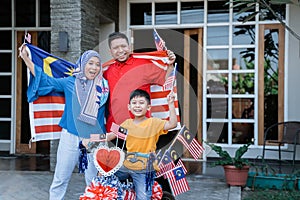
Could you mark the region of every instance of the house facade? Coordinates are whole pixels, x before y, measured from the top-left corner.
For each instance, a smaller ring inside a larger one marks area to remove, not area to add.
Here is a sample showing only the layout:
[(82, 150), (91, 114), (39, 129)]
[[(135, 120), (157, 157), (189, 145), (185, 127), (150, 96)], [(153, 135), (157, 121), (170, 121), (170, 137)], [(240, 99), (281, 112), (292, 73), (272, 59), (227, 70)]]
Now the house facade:
[[(249, 16), (251, 11), (262, 9), (258, 5), (248, 12), (238, 13), (242, 8), (234, 6), (226, 1), (194, 0), (115, 0), (111, 1), (95, 0), (3, 0), (0, 10), (0, 84), (0, 150), (9, 154), (20, 154), (27, 153), (40, 154), (49, 153), (55, 155), (57, 141), (42, 141), (31, 143), (30, 149), (28, 144), (30, 139), (30, 125), (26, 98), (27, 78), (27, 70), (18, 55), (18, 47), (23, 43), (25, 31), (31, 33), (33, 44), (53, 54), (70, 61), (75, 62), (82, 52), (88, 49), (98, 50), (105, 61), (110, 59), (107, 43), (107, 35), (115, 30), (126, 33), (131, 40), (132, 49), (136, 52), (156, 50), (152, 34), (154, 27), (166, 44), (167, 48), (173, 50), (177, 56), (177, 83), (181, 120), (198, 139), (220, 144), (232, 152), (241, 145), (252, 141), (251, 149), (245, 156), (253, 158), (261, 155), (264, 129), (273, 123), (291, 120), (300, 121), (300, 114), (298, 107), (298, 94), (299, 77), (300, 49), (299, 40), (294, 36), (280, 23), (279, 18), (296, 33), (300, 34), (300, 7), (292, 5), (272, 6), (277, 17), (266, 11), (264, 15), (257, 15), (245, 22), (242, 21)], [(204, 155), (202, 159), (217, 156), (211, 152)], [(276, 158), (274, 154), (268, 154), (267, 158)], [(188, 160), (190, 155), (183, 155)], [(283, 155), (289, 159), (291, 155)]]

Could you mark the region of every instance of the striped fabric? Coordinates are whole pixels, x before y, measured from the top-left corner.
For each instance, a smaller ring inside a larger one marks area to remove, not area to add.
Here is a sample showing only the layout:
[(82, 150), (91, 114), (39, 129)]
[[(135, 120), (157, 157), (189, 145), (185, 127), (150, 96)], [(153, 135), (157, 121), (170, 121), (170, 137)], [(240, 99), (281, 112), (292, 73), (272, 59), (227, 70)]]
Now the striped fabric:
[[(151, 104), (151, 113), (152, 117), (155, 117), (163, 119), (169, 119), (169, 110), (166, 96), (170, 93), (170, 90), (164, 91), (162, 86), (154, 85), (153, 84), (150, 88)], [(175, 85), (173, 92), (174, 90), (175, 99), (174, 103), (175, 105), (175, 109), (177, 117), (178, 123), (177, 122), (177, 127), (172, 130), (178, 130), (181, 128), (179, 110), (179, 106), (177, 94), (177, 89)]]
[(60, 133), (62, 129), (58, 124), (64, 111), (65, 99), (63, 96), (42, 96), (32, 103), (29, 104), (30, 108), (31, 129), (32, 137), (32, 141), (36, 141), (54, 139), (60, 139)]

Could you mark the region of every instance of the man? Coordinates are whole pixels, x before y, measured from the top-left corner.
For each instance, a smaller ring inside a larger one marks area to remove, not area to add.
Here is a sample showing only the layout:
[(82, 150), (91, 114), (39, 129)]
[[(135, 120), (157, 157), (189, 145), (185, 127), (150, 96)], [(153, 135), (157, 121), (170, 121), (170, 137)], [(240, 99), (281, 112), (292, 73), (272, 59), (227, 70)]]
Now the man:
[(111, 54), (114, 60), (107, 68), (108, 69), (104, 72), (104, 76), (108, 81), (110, 89), (109, 103), (108, 107), (109, 113), (107, 118), (106, 127), (108, 132), (113, 122), (120, 124), (131, 116), (127, 108), (128, 102), (128, 97), (132, 91), (138, 88), (146, 91), (150, 94), (150, 85), (153, 84), (163, 85), (168, 75), (173, 69), (173, 64), (176, 58), (175, 54), (171, 51), (167, 49), (167, 55), (169, 59), (169, 65), (167, 70), (163, 70), (156, 65), (148, 59), (139, 58), (135, 58), (132, 54), (128, 39), (126, 35), (119, 32), (115, 32), (109, 35), (108, 42)]

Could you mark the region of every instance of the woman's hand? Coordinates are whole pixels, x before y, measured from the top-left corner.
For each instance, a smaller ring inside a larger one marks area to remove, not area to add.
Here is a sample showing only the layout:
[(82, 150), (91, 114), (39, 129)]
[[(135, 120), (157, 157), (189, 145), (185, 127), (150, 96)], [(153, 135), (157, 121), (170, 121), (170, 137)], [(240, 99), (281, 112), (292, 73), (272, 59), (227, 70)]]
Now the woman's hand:
[(34, 64), (29, 57), (29, 52), (27, 51), (29, 51), (26, 46), (25, 44), (22, 44), (20, 48), (19, 46), (19, 55), (23, 60), (28, 68), (32, 74), (34, 76), (35, 76), (34, 65)]
[(19, 47), (19, 58), (20, 56), (23, 60), (25, 60), (23, 59), (28, 57), (28, 52), (26, 48), (26, 46), (27, 45), (23, 44)]
[(84, 138), (82, 141), (83, 146), (87, 149), (88, 148), (88, 144), (90, 141), (90, 139), (88, 139)]

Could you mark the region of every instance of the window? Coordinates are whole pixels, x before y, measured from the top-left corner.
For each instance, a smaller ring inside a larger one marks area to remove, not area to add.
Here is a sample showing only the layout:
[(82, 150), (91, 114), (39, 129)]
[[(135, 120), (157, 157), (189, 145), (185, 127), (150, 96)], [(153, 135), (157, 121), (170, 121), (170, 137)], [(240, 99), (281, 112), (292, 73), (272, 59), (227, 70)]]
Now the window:
[[(12, 41), (11, 43), (12, 35), (11, 37), (12, 32), (10, 31), (0, 31), (0, 50), (11, 50), (12, 48)], [(1, 66), (1, 62), (0, 64)]]
[(1, 60), (0, 68), (0, 72), (12, 72), (11, 64), (12, 62), (12, 58), (10, 57), (12, 57), (11, 53), (0, 53), (0, 62)]
[(229, 20), (229, 7), (228, 3), (226, 6), (227, 1), (208, 1), (208, 3), (207, 18), (209, 23), (213, 23), (228, 22)]
[(11, 11), (12, 10), (11, 7), (11, 0), (3, 0), (1, 1), (0, 12), (0, 27), (10, 27), (11, 25), (12, 18)]
[(181, 10), (180, 14), (181, 18), (181, 22), (182, 24), (195, 23), (203, 23), (204, 21), (204, 2), (182, 2), (181, 5)]
[(177, 3), (155, 3), (155, 24), (159, 25), (164, 24), (176, 24), (177, 22)]
[(130, 25), (151, 25), (152, 23), (152, 16), (151, 3), (133, 3), (131, 4), (130, 5)]
[[(182, 24), (189, 24), (204, 23), (204, 1), (196, 1), (186, 2), (186, 1), (178, 3), (178, 1), (170, 2), (154, 2), (150, 3), (146, 1), (139, 3), (135, 2), (129, 3), (130, 11), (130, 25), (136, 26), (137, 25), (153, 25)], [(154, 16), (154, 21), (151, 20)], [(180, 6), (178, 9), (178, 4)]]
[(34, 27), (36, 26), (35, 15), (36, 11), (35, 9), (36, 7), (35, 0), (17, 0), (15, 1), (16, 19), (16, 27)]

